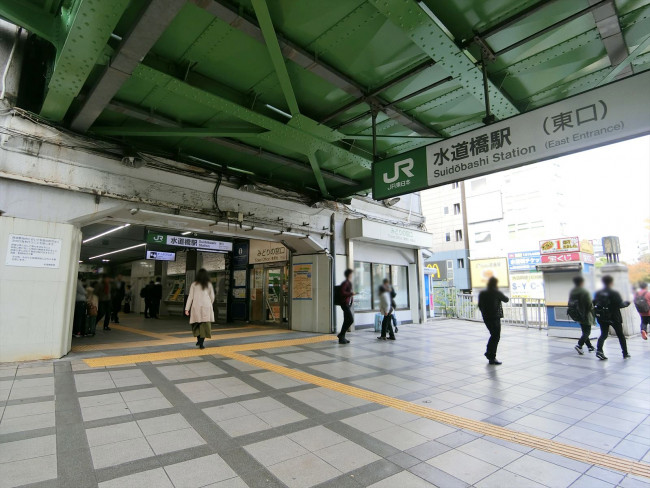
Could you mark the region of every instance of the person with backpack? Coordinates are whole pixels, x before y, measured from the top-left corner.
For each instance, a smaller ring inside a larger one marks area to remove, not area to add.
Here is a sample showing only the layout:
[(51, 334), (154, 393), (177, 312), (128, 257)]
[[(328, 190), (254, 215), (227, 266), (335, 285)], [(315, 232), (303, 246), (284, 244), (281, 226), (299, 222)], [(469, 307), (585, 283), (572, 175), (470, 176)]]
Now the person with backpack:
[(639, 283), (639, 288), (635, 294), (634, 303), (635, 307), (641, 318), (641, 334), (643, 339), (647, 341), (648, 333), (648, 327), (650, 324), (650, 294), (647, 289), (648, 284), (644, 282)]
[(623, 301), (621, 296), (617, 291), (612, 288), (613, 282), (613, 278), (609, 275), (602, 276), (602, 281), (604, 288), (596, 293), (593, 303), (596, 317), (601, 329), (601, 333), (597, 343), (596, 357), (601, 360), (609, 359), (604, 355), (603, 348), (604, 343), (608, 336), (610, 326), (614, 329), (619, 341), (624, 359), (630, 358), (627, 348), (626, 339), (623, 332), (621, 309), (630, 305), (630, 301)]
[(345, 279), (337, 288), (337, 300), (343, 312), (344, 319), (341, 330), (337, 336), (340, 344), (347, 344), (351, 342), (344, 337), (347, 331), (354, 322), (354, 317), (352, 307), (355, 293), (353, 292), (352, 279), (354, 271), (351, 269), (346, 269), (344, 273)]
[(589, 352), (593, 352), (595, 349), (592, 345), (589, 337), (591, 333), (591, 329), (594, 324), (594, 310), (592, 300), (589, 292), (584, 286), (584, 278), (581, 276), (577, 276), (572, 279), (575, 286), (571, 291), (569, 297), (567, 314), (571, 319), (580, 324), (582, 330), (582, 334), (575, 349), (580, 355), (584, 354), (582, 347), (586, 344)]
[(500, 321), (503, 316), (502, 302), (507, 303), (510, 299), (498, 290), (498, 281), (496, 277), (491, 277), (488, 281), (486, 290), (480, 292), (478, 300), (478, 306), (480, 310), (485, 324), (490, 333), (490, 338), (487, 344), (485, 356), (488, 360), (490, 365), (501, 365), (502, 363), (496, 359), (497, 348), (500, 339), (501, 325)]

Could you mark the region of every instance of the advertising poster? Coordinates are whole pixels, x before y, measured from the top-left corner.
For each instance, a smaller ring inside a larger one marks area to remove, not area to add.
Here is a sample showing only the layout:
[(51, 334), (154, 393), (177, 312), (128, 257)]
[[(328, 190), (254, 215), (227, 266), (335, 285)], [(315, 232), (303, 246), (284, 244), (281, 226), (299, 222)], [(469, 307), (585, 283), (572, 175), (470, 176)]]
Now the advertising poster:
[(544, 240), (540, 241), (540, 252), (542, 255), (546, 254), (580, 252), (580, 241), (578, 237), (565, 237), (563, 238)]
[(541, 263), (541, 256), (539, 251), (523, 251), (519, 252), (512, 252), (508, 253), (508, 266), (510, 271), (535, 271), (537, 265)]
[(544, 286), (543, 273), (539, 272), (532, 272), (530, 273), (514, 273), (510, 274), (510, 282), (511, 298), (544, 299)]
[(508, 264), (506, 258), (491, 258), (487, 259), (470, 260), (470, 272), (472, 288), (477, 289), (486, 288), (488, 280), (492, 277), (496, 277), (498, 279), (500, 287), (504, 288), (509, 286), (508, 271)]
[(312, 300), (312, 263), (300, 263), (293, 265), (293, 277), (292, 300)]

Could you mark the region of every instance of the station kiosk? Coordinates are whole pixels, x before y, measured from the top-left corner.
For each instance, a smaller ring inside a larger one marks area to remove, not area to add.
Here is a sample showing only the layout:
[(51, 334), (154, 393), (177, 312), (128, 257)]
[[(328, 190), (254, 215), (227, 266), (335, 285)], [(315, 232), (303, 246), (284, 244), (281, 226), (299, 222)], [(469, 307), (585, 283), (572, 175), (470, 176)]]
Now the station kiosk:
[(548, 327), (548, 336), (578, 339), (581, 335), (580, 325), (567, 316), (569, 294), (574, 286), (572, 279), (580, 274), (585, 280), (585, 286), (592, 295), (595, 289), (593, 245), (591, 241), (580, 241), (578, 237), (557, 238), (540, 241), (541, 263), (537, 265), (537, 270), (543, 273), (545, 301), (547, 311)]

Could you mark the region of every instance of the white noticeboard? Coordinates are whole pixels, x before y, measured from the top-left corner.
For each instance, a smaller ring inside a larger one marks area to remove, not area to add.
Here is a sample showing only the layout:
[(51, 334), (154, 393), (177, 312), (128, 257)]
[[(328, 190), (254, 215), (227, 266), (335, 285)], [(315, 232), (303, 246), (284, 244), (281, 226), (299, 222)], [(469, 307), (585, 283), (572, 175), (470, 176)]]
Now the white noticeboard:
[(5, 264), (11, 266), (58, 269), (61, 255), (62, 239), (10, 234)]

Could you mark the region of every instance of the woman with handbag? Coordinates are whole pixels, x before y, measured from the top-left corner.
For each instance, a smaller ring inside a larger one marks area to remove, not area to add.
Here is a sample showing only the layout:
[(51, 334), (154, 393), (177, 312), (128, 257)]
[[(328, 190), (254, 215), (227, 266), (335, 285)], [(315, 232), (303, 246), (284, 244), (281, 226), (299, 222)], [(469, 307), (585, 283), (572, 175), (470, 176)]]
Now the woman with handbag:
[(198, 339), (196, 344), (201, 349), (205, 348), (203, 345), (205, 338), (211, 338), (211, 325), (214, 320), (214, 316), (213, 303), (215, 299), (215, 294), (213, 286), (205, 269), (200, 269), (197, 273), (196, 278), (190, 287), (188, 299), (185, 308), (185, 315), (190, 317), (190, 324), (192, 328), (193, 334)]

